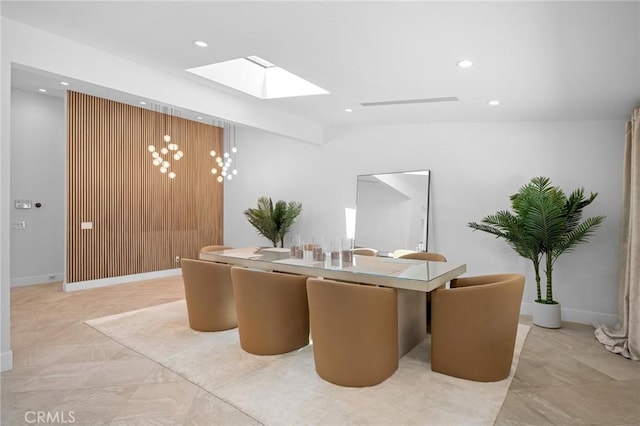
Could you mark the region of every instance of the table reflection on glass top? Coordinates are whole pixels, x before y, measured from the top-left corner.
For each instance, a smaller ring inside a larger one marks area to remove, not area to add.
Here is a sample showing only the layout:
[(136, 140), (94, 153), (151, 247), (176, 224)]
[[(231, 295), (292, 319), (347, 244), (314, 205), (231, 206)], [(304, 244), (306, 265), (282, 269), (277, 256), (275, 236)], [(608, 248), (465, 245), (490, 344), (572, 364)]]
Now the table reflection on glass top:
[(466, 272), (466, 265), (452, 262), (434, 262), (418, 260), (371, 256), (351, 255), (352, 261), (343, 261), (342, 257), (331, 259), (330, 253), (326, 253), (322, 260), (314, 260), (311, 251), (302, 258), (292, 257), (289, 249), (283, 248), (271, 248), (249, 247), (222, 250), (211, 252), (201, 252), (199, 259), (226, 263), (234, 265), (281, 272), (294, 273), (303, 275), (385, 286), (389, 287), (428, 292), (444, 284), (454, 278)]

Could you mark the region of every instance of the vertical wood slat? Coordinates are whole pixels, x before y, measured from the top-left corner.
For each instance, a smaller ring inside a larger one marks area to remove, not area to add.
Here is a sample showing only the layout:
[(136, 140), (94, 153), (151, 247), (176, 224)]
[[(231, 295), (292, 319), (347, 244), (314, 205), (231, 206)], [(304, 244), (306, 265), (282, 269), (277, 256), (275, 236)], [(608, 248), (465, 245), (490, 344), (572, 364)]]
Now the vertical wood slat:
[[(197, 258), (200, 246), (223, 243), (223, 185), (217, 183), (209, 171), (213, 163), (209, 154), (209, 150), (221, 151), (222, 129), (212, 126), (74, 92), (69, 92), (67, 106), (68, 150), (67, 166), (68, 170), (67, 279), (68, 283), (175, 268), (175, 256)], [(178, 176), (172, 180), (152, 164), (152, 158), (147, 145), (154, 145), (158, 150), (165, 145), (162, 138), (169, 129), (173, 140), (185, 154), (179, 162), (170, 157), (171, 168)], [(80, 230), (80, 222), (93, 222), (93, 230)]]

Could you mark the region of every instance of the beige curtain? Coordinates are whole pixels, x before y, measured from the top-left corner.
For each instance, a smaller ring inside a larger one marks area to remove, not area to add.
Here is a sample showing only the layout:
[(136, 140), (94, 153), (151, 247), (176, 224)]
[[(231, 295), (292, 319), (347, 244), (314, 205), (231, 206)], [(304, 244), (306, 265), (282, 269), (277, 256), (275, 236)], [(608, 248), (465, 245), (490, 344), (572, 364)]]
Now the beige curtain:
[(626, 127), (626, 140), (623, 173), (623, 206), (621, 228), (621, 236), (620, 263), (618, 297), (618, 310), (619, 320), (615, 327), (599, 326), (595, 331), (596, 338), (610, 351), (634, 360), (640, 360), (640, 109), (636, 109)]

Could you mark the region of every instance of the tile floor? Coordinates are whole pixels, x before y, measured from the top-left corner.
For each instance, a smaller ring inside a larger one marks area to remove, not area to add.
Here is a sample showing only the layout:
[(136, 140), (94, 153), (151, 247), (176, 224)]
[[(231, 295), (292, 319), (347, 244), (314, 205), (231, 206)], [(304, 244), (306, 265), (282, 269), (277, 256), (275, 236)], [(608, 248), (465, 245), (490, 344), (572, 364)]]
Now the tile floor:
[[(50, 424), (72, 423), (78, 425), (175, 425), (179, 424), (224, 425), (258, 425), (257, 421), (167, 369), (124, 347), (84, 324), (84, 320), (164, 303), (185, 298), (180, 277), (171, 277), (65, 294), (57, 283), (11, 289), (11, 336), (15, 368), (0, 375), (1, 400), (0, 423), (8, 426), (37, 423), (39, 413)], [(640, 364), (608, 352), (594, 339), (592, 327), (579, 324), (565, 323), (560, 330), (548, 330), (533, 326), (524, 347), (518, 368), (497, 421), (496, 425), (640, 425)], [(520, 322), (531, 323), (526, 316)]]

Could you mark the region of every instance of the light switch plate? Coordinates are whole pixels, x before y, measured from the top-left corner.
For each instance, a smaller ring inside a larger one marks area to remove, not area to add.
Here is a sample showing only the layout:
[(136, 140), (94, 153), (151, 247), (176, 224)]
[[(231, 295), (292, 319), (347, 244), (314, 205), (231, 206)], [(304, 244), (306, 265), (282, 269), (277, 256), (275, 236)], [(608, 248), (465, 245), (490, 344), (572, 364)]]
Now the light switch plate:
[(15, 200), (14, 203), (14, 207), (17, 209), (30, 209), (32, 206), (32, 201), (30, 200)]
[(93, 222), (81, 222), (81, 229), (84, 230), (88, 230), (93, 229)]
[(16, 230), (22, 230), (26, 229), (26, 222), (24, 221), (19, 221), (21, 222), (16, 222), (12, 223), (12, 228)]

